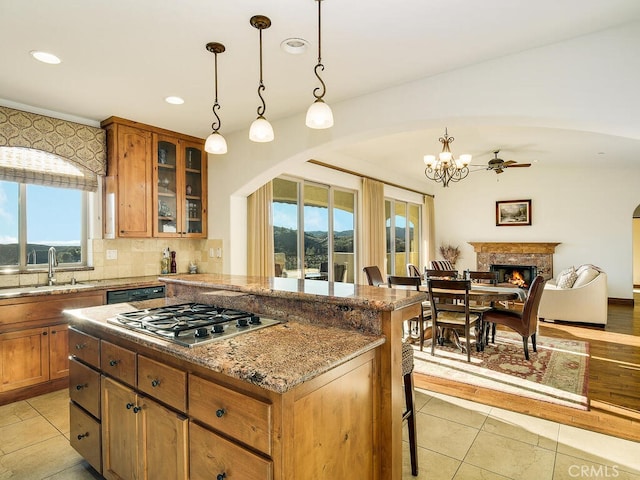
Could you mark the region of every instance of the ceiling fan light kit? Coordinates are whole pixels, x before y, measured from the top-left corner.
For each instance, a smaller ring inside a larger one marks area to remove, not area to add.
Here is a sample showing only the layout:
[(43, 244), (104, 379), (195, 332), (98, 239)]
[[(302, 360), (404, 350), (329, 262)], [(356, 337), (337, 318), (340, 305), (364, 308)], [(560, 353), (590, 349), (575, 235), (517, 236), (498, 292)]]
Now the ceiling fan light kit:
[(450, 144), (454, 141), (454, 137), (450, 137), (446, 128), (444, 136), (438, 139), (443, 145), (442, 151), (437, 158), (433, 155), (424, 155), (424, 162), (426, 166), (424, 173), (426, 177), (431, 180), (442, 183), (443, 187), (447, 187), (450, 182), (457, 182), (467, 177), (470, 171), (468, 167), (473, 157), (469, 154), (464, 154), (455, 160), (450, 150)]

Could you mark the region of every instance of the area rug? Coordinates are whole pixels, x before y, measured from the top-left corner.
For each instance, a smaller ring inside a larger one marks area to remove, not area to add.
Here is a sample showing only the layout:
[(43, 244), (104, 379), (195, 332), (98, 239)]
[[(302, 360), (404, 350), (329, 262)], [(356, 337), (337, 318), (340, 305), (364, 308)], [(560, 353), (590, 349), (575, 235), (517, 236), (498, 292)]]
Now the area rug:
[(472, 342), (471, 363), (467, 362), (466, 356), (454, 345), (436, 346), (435, 357), (431, 355), (431, 340), (426, 341), (422, 352), (414, 345), (414, 372), (463, 383), (584, 410), (588, 410), (589, 404), (587, 395), (588, 377), (589, 343), (569, 340), (538, 336), (537, 352), (533, 352), (530, 345), (530, 361), (525, 360), (521, 336), (510, 332), (499, 331), (496, 337), (496, 343), (486, 346), (484, 352), (476, 352)]

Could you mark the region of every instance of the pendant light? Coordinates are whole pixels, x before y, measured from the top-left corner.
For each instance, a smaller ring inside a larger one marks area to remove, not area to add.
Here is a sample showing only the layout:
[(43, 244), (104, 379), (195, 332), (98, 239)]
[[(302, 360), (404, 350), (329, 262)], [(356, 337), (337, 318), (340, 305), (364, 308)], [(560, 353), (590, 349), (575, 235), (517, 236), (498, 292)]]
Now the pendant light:
[(205, 145), (205, 151), (214, 154), (223, 154), (227, 153), (227, 144), (225, 139), (218, 131), (221, 126), (221, 121), (216, 111), (221, 108), (218, 102), (217, 55), (225, 51), (225, 47), (221, 43), (211, 42), (206, 45), (206, 49), (214, 55), (215, 87), (215, 98), (213, 108), (212, 106), (213, 113), (216, 119), (211, 126), (213, 131), (206, 140)]
[(274, 140), (274, 133), (271, 125), (264, 116), (266, 109), (266, 105), (262, 93), (265, 89), (263, 81), (262, 54), (262, 30), (271, 27), (271, 21), (268, 17), (261, 15), (257, 15), (250, 18), (250, 24), (254, 27), (259, 30), (260, 46), (260, 79), (257, 92), (262, 104), (257, 109), (258, 117), (251, 125), (249, 133), (249, 140), (256, 142), (269, 142)]
[(326, 92), (326, 85), (320, 76), (319, 72), (324, 70), (321, 57), (321, 6), (322, 0), (316, 0), (318, 3), (318, 62), (314, 68), (314, 72), (321, 84), (321, 87), (317, 87), (313, 90), (313, 94), (316, 99), (314, 103), (308, 108), (306, 116), (306, 126), (315, 129), (324, 129), (332, 127), (334, 123), (331, 108), (324, 102), (323, 98)]

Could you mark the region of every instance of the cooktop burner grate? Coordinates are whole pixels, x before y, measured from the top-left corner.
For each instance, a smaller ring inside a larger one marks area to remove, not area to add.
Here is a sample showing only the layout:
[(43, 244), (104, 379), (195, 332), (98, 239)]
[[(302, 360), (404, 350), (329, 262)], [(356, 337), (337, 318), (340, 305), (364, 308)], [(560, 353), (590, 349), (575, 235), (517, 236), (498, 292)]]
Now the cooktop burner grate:
[(281, 322), (273, 319), (263, 319), (252, 313), (203, 304), (191, 303), (185, 304), (173, 305), (118, 314), (114, 319), (107, 319), (109, 323), (117, 324), (126, 328), (150, 335), (154, 335), (173, 342), (190, 347), (272, 325)]

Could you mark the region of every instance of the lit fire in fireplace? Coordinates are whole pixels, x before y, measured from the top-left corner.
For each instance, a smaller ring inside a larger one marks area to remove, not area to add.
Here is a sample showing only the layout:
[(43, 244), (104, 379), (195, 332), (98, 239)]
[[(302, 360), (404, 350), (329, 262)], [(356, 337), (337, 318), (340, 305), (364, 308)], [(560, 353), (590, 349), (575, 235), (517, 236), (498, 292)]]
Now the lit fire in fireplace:
[(526, 282), (524, 276), (519, 272), (520, 271), (514, 270), (510, 276), (508, 278), (508, 282), (522, 288), (522, 287), (526, 286)]

